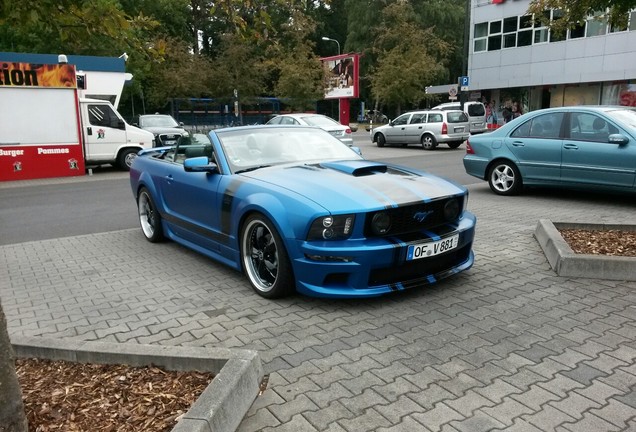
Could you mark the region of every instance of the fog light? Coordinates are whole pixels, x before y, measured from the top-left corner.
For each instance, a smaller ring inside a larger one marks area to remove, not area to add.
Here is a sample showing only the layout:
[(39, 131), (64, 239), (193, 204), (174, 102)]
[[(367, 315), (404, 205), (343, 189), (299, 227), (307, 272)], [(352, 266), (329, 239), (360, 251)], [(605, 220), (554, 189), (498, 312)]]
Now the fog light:
[(372, 228), (374, 232), (378, 235), (382, 235), (387, 233), (391, 226), (391, 220), (389, 215), (385, 212), (378, 212), (373, 216), (372, 221)]

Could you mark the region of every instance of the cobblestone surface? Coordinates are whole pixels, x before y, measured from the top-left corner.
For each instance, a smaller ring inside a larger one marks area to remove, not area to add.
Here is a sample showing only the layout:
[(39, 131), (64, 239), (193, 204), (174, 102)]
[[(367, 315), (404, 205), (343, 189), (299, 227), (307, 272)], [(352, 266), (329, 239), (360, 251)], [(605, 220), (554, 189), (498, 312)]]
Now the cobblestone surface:
[(277, 301), (264, 300), (253, 293), (242, 275), (173, 243), (149, 244), (138, 229), (0, 246), (0, 294), (11, 334), (131, 343), (258, 349), (270, 378), (267, 390), (255, 401), (238, 431), (383, 431), (621, 431), (636, 430), (636, 283), (559, 277), (552, 271), (533, 235), (538, 219), (573, 222), (636, 223), (636, 209), (632, 198), (558, 194), (544, 190), (510, 198), (496, 197), (484, 185), (471, 185), (469, 207), (478, 216), (474, 268), (437, 285), (377, 299), (359, 300), (323, 300), (297, 296)]

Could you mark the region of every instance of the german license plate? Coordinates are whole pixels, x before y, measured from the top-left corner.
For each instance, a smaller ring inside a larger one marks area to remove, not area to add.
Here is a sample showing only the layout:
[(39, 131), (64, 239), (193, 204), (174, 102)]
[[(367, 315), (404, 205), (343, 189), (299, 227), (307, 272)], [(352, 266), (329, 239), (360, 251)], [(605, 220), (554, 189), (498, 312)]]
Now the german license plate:
[(463, 127), (455, 127), (454, 130), (454, 132), (464, 132), (465, 128)]
[(407, 252), (407, 261), (431, 257), (441, 254), (454, 249), (458, 246), (459, 234), (438, 241), (409, 246)]

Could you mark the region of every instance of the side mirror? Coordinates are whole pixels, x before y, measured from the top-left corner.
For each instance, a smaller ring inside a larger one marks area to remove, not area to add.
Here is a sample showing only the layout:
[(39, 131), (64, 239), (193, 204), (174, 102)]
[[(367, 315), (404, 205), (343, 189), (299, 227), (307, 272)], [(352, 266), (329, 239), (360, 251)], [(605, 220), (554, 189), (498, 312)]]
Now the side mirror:
[(218, 168), (216, 164), (209, 161), (208, 157), (204, 156), (199, 157), (195, 157), (184, 160), (184, 170), (187, 172), (206, 172), (210, 173), (217, 172)]
[(179, 125), (183, 127), (184, 126), (184, 122), (179, 122)]
[(608, 138), (608, 142), (614, 144), (623, 145), (628, 144), (629, 140), (625, 135), (619, 134), (610, 134)]
[(132, 123), (133, 126), (138, 127), (139, 127), (139, 124), (135, 122), (136, 123)]
[(388, 121), (388, 123), (390, 126), (394, 126), (394, 123), (392, 119)]
[(118, 128), (122, 130), (125, 130), (126, 128), (125, 126), (126, 124), (123, 120), (119, 120), (118, 123)]

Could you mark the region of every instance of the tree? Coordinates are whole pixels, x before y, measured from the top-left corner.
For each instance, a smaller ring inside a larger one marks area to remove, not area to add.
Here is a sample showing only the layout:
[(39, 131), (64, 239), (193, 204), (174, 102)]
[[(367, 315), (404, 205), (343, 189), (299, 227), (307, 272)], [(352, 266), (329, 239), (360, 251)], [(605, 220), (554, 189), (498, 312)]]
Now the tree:
[[(629, 12), (636, 7), (636, 0), (532, 0), (528, 9), (528, 14), (534, 14), (537, 19), (541, 22), (557, 33), (564, 34), (567, 29), (573, 28), (585, 22), (588, 17), (597, 15), (599, 18), (604, 15), (613, 26), (625, 28), (627, 24), (628, 16)], [(543, 11), (558, 10), (563, 14), (559, 19), (550, 21)]]
[(447, 75), (446, 64), (450, 46), (435, 35), (432, 28), (424, 29), (416, 22), (416, 16), (411, 5), (405, 1), (388, 5), (382, 12), (383, 18), (382, 23), (373, 30), (377, 35), (374, 47), (378, 59), (370, 74), (371, 88), (373, 95), (380, 101), (396, 107), (396, 113), (400, 113), (404, 103), (416, 108), (420, 102), (426, 98), (425, 87), (430, 83), (434, 82)]
[(21, 391), (15, 369), (13, 349), (8, 334), (6, 320), (1, 303), (0, 306), (0, 432), (28, 432), (28, 425), (23, 404)]

